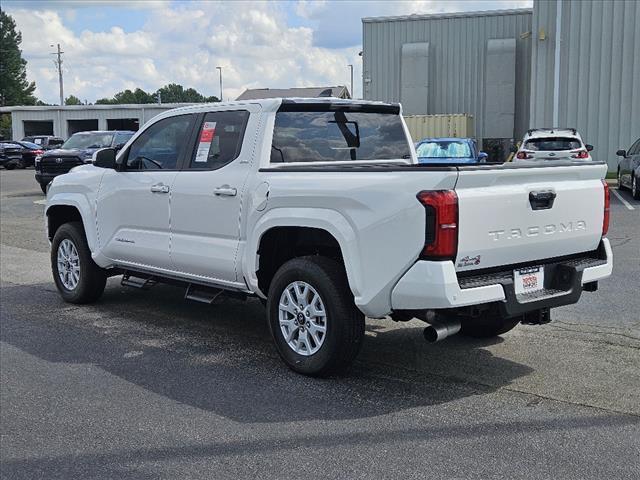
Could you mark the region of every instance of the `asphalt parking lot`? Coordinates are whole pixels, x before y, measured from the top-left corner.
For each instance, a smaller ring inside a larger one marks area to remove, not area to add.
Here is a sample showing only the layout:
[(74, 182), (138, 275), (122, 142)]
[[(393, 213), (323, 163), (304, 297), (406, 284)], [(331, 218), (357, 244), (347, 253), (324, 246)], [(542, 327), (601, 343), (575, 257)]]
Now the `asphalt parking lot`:
[(163, 285), (144, 292), (119, 286), (119, 279), (112, 278), (100, 303), (86, 307), (62, 303), (52, 283), (42, 215), (42, 196), (30, 170), (0, 172), (0, 425), (1, 459), (0, 476), (7, 479), (182, 478), (534, 478), (563, 479), (640, 478), (640, 204), (624, 191), (612, 196), (610, 237), (615, 255), (614, 277), (601, 283), (598, 293), (585, 293), (579, 304), (555, 310), (550, 325), (520, 326), (496, 342), (453, 337), (437, 344), (427, 344), (422, 337), (423, 324), (417, 321), (402, 324), (381, 320), (368, 320), (364, 348), (349, 376), (325, 380), (308, 379), (290, 372), (281, 363), (270, 340), (261, 303), (229, 300), (213, 307), (183, 301), (183, 291)]

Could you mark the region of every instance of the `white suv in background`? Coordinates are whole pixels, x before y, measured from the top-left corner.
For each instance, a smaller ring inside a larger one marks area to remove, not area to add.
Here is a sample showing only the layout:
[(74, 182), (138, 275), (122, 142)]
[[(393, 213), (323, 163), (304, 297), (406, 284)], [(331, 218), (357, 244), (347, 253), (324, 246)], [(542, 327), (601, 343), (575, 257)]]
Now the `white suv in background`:
[(592, 158), (589, 152), (593, 150), (593, 146), (584, 143), (579, 133), (573, 128), (538, 128), (528, 130), (524, 137), (522, 142), (514, 157), (513, 161), (529, 160), (534, 161), (574, 160), (591, 161)]

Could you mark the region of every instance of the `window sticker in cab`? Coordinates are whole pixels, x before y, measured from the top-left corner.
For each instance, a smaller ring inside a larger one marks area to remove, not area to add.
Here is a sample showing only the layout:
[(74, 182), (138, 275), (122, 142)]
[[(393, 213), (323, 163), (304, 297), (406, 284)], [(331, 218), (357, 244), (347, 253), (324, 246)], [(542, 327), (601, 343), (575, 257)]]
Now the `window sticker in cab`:
[(201, 132), (199, 142), (198, 148), (196, 153), (195, 162), (200, 163), (206, 163), (208, 160), (208, 155), (210, 148), (212, 142), (215, 134), (216, 122), (204, 122)]

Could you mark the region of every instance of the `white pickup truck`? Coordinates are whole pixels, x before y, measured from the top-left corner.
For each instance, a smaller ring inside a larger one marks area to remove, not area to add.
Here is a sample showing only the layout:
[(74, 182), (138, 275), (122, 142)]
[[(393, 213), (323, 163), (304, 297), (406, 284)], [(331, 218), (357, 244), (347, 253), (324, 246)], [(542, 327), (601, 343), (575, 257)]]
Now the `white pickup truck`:
[(612, 251), (606, 235), (610, 217), (605, 163), (566, 162), (549, 165), (513, 164), (464, 166), (419, 164), (398, 104), (328, 99), (272, 99), (191, 106), (160, 114), (142, 128), (118, 153), (108, 148), (94, 154), (94, 164), (76, 167), (68, 174), (56, 177), (47, 190), (46, 219), (54, 281), (63, 299), (73, 303), (94, 302), (102, 295), (107, 277), (122, 275), (122, 284), (146, 288), (160, 281), (184, 286), (187, 298), (211, 303), (221, 294), (259, 297), (266, 304), (268, 324), (280, 356), (289, 367), (306, 375), (326, 376), (344, 369), (355, 359), (364, 338), (364, 316), (400, 321), (418, 317), (430, 324), (424, 331), (428, 340), (438, 340), (456, 332), (474, 336), (493, 336), (506, 332), (520, 322), (536, 324), (548, 322), (550, 308), (577, 302), (583, 290), (591, 291), (612, 272)]

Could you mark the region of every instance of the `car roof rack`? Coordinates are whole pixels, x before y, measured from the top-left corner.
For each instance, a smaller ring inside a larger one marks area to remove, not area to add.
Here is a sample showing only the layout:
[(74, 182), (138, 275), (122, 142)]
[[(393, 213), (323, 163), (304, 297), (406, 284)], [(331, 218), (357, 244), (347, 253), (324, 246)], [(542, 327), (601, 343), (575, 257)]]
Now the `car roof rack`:
[(527, 135), (531, 135), (533, 132), (540, 131), (550, 131), (548, 132), (553, 133), (556, 131), (564, 131), (568, 130), (572, 132), (573, 135), (577, 135), (577, 129), (572, 127), (540, 127), (536, 128), (532, 128), (527, 130)]

